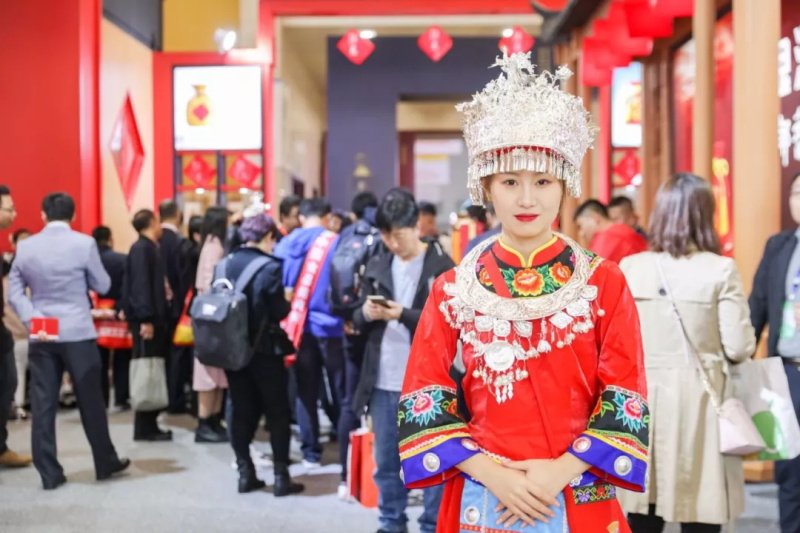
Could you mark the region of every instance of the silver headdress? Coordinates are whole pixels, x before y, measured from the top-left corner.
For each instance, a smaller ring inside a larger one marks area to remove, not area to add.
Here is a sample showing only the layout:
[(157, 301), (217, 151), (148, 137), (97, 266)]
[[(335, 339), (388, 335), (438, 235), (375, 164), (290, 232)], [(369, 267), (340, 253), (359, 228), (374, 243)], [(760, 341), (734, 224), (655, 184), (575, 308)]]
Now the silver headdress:
[(243, 211), (243, 218), (250, 218), (250, 217), (265, 213), (269, 210), (270, 205), (263, 203), (263, 193), (259, 192), (253, 192), (250, 197), (250, 203)]
[(591, 123), (590, 116), (581, 99), (563, 91), (559, 84), (573, 75), (566, 66), (559, 67), (554, 74), (547, 72), (535, 75), (529, 52), (500, 57), (492, 67), (500, 66), (504, 73), (490, 83), (469, 102), (459, 104), (456, 108), (463, 116), (463, 131), (469, 154), (468, 186), (472, 203), (482, 206), (485, 201), (481, 178), (498, 173), (526, 170), (551, 174), (565, 181), (570, 194), (576, 197), (581, 196), (581, 183), (580, 166), (586, 150), (591, 147), (597, 130)]

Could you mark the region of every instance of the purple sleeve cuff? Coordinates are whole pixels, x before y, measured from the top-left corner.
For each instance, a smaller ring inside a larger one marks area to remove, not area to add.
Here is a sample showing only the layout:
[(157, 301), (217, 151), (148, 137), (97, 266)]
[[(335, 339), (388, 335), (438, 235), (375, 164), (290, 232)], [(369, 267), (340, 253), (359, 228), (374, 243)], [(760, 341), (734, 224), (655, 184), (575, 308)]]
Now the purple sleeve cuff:
[(424, 448), (419, 451), (411, 450), (401, 453), (402, 476), (407, 488), (421, 488), (440, 484), (459, 472), (453, 470), (455, 466), (481, 452), (478, 445), (465, 433), (463, 436), (455, 435), (450, 435), (448, 439), (433, 446)]
[(647, 467), (646, 459), (632, 451), (626, 450), (611, 443), (609, 438), (588, 430), (578, 437), (568, 451), (593, 467), (583, 477), (579, 485), (587, 484), (588, 475), (593, 475), (598, 478), (627, 489), (643, 493), (646, 487)]

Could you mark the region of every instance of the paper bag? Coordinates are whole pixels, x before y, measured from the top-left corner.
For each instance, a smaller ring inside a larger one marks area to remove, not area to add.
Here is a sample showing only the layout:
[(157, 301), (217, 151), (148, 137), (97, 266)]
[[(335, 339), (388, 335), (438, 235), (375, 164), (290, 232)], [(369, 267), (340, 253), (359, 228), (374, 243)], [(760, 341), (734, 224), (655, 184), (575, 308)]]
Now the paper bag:
[(376, 508), (378, 503), (378, 491), (373, 478), (375, 467), (373, 454), (374, 444), (374, 434), (366, 426), (350, 432), (350, 445), (348, 455), (348, 477), (347, 481), (350, 497), (368, 508)]

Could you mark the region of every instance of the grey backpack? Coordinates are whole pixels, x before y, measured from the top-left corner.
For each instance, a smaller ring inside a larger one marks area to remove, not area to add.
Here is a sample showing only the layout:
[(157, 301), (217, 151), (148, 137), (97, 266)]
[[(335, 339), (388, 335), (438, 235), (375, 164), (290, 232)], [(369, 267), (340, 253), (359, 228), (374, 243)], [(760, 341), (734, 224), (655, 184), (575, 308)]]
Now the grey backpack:
[(235, 280), (228, 279), (227, 272), (229, 258), (225, 257), (217, 264), (211, 289), (206, 293), (196, 296), (191, 306), (190, 313), (195, 344), (195, 355), (201, 364), (233, 371), (240, 370), (248, 365), (253, 354), (250, 342), (247, 297), (244, 291), (259, 270), (265, 266), (269, 260), (266, 256), (253, 259)]

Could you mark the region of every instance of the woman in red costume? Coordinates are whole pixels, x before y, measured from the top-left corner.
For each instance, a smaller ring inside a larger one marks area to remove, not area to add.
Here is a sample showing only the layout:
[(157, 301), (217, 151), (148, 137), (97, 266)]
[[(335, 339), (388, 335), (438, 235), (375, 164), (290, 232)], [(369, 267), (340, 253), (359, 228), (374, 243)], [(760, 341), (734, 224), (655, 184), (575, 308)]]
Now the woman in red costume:
[[(580, 197), (580, 163), (595, 134), (581, 100), (562, 91), (559, 83), (572, 75), (567, 68), (535, 76), (528, 53), (497, 60), (504, 73), (458, 110), (464, 114), (464, 132), (470, 157), (469, 186), (473, 204), (491, 201), (502, 223), (502, 234), (483, 243), (435, 282), (414, 339), (399, 407), (400, 448), (404, 480), (410, 489), (446, 483), (437, 531), (441, 533), (481, 532), (582, 533), (630, 532), (616, 497), (617, 486), (641, 492), (645, 488), (649, 418), (639, 321), (634, 301), (617, 265), (594, 256), (569, 238), (551, 231), (567, 193)], [(450, 371), (459, 350), (467, 373), (458, 385), (452, 380)], [(458, 405), (458, 386), (463, 390), (464, 405)]]

